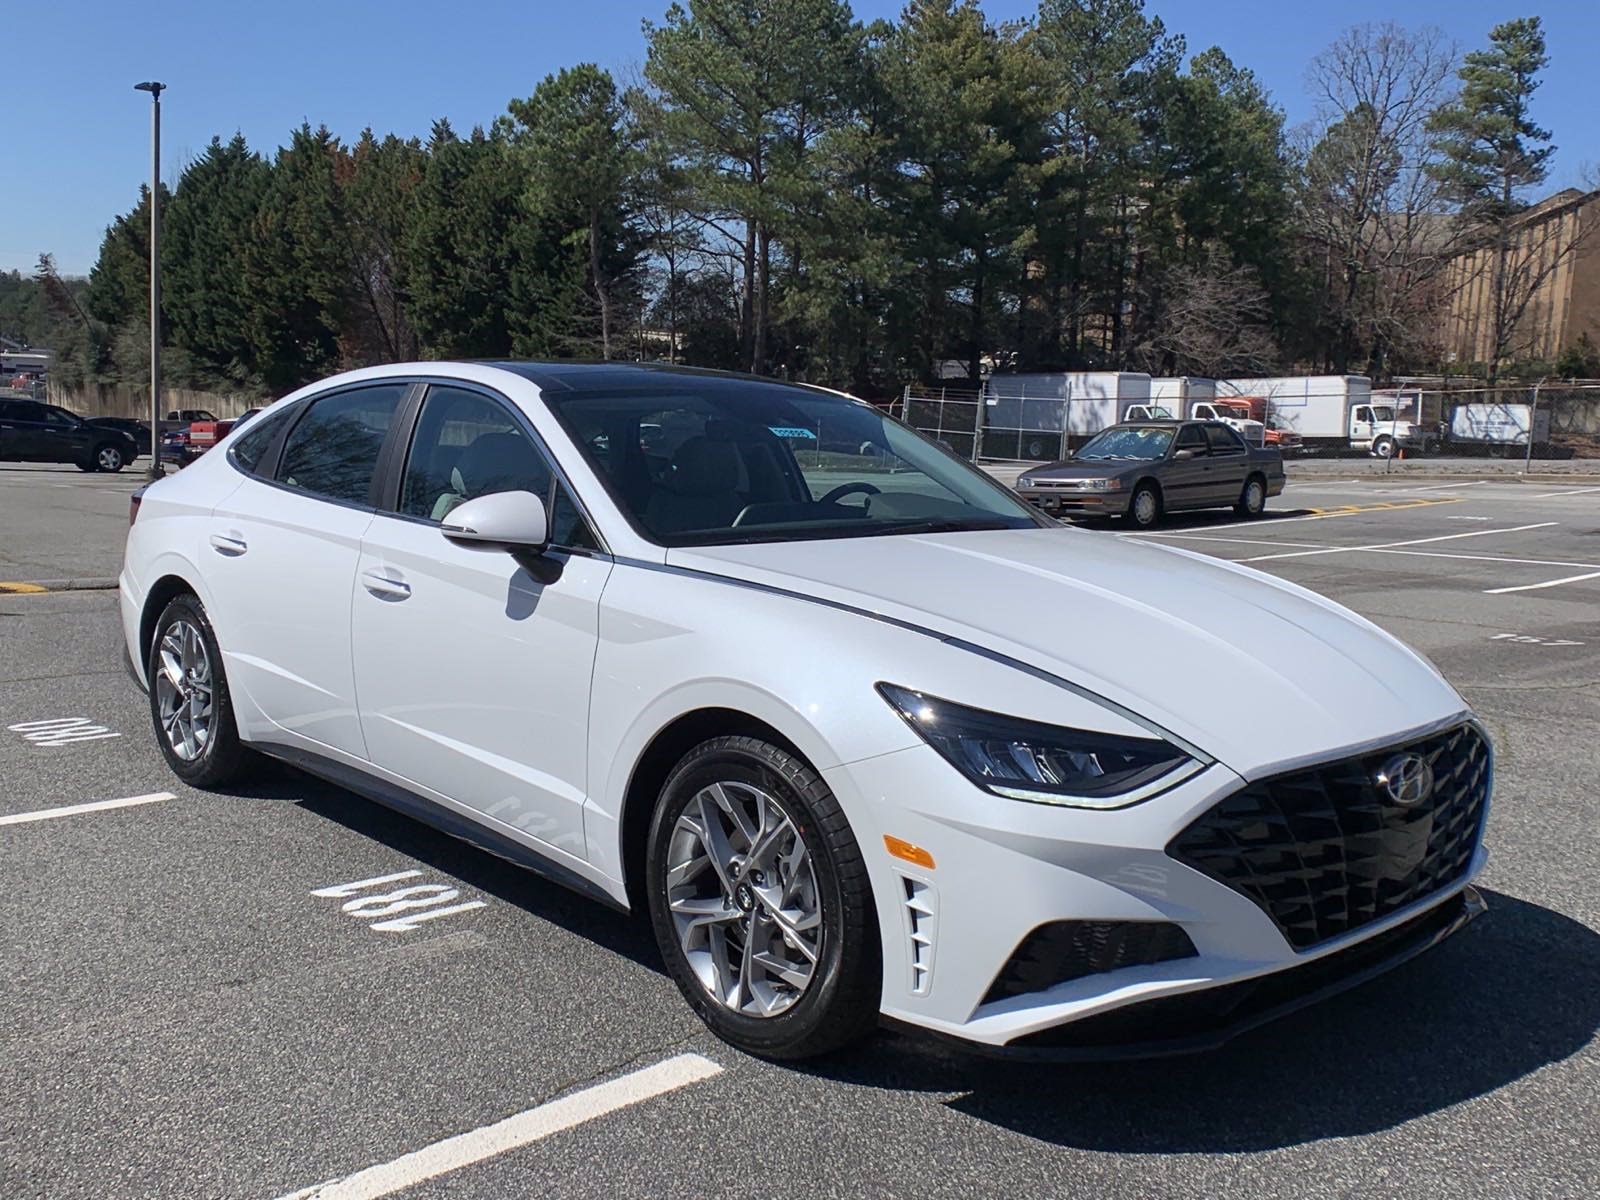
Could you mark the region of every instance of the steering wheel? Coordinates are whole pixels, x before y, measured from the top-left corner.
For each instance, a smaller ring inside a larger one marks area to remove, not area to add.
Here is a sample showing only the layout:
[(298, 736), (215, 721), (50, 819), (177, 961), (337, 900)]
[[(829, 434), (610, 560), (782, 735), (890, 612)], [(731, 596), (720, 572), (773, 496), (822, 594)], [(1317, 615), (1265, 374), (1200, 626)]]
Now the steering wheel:
[(873, 495), (881, 494), (881, 490), (870, 483), (862, 481), (858, 481), (839, 485), (832, 489), (819, 499), (816, 503), (823, 504), (835, 503), (846, 496), (854, 494)]

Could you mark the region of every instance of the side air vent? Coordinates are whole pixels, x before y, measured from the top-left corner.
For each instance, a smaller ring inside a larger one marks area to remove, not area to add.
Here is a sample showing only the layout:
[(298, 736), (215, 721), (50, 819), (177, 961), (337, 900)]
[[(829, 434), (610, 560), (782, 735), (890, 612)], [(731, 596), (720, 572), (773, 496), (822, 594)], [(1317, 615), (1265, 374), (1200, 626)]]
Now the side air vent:
[(927, 995), (931, 987), (937, 917), (936, 906), (936, 894), (931, 885), (911, 878), (902, 877), (904, 893), (903, 906), (909, 943), (909, 958), (911, 965), (910, 991), (916, 995)]
[(1058, 921), (1036, 927), (1019, 945), (985, 995), (984, 1004), (1042, 990), (1070, 980), (1127, 968), (1195, 956), (1197, 952), (1187, 933), (1179, 925), (1163, 922), (1118, 922)]

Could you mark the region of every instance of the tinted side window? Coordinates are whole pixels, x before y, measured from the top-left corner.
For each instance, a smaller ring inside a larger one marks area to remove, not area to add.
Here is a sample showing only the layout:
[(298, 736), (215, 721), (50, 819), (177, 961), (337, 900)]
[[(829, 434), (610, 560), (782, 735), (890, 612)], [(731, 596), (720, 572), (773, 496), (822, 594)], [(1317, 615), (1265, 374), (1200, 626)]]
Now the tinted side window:
[(1206, 426), (1205, 432), (1213, 453), (1220, 454), (1242, 453), (1245, 447), (1237, 432), (1230, 427), (1223, 425)]
[(271, 417), (255, 418), (255, 424), (235, 440), (231, 453), (234, 461), (239, 467), (253, 474), (257, 474), (257, 467), (269, 444), (278, 432), (284, 417), (276, 415)]
[(1205, 436), (1200, 426), (1188, 425), (1181, 429), (1176, 440), (1176, 448), (1193, 450), (1197, 455), (1207, 453)]
[(588, 549), (599, 549), (599, 544), (565, 485), (557, 482), (550, 515), (550, 531), (549, 540), (552, 545)]
[(287, 436), (277, 476), (279, 483), (327, 498), (364, 505), (369, 502), (369, 491), (384, 437), (408, 385), (396, 383), (352, 389), (316, 399)]
[(424, 401), (404, 473), (398, 510), (406, 515), (440, 522), (458, 504), (478, 496), (509, 491), (527, 491), (548, 499), (553, 474), (544, 457), (510, 412), (501, 404), (480, 393), (450, 386), (433, 386)]

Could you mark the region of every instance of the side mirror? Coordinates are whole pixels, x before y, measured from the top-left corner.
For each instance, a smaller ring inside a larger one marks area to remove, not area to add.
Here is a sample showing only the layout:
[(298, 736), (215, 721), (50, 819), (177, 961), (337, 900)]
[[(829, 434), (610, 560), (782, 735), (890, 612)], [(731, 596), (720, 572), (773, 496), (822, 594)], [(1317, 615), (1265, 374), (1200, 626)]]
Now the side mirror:
[(548, 542), (548, 520), (543, 499), (527, 491), (512, 491), (487, 495), (461, 502), (446, 515), (441, 525), (441, 534), (453, 542), (491, 548), (543, 552)]
[(1192, 459), (1196, 456), (1194, 450), (1185, 448), (1187, 449), (1179, 449), (1174, 452), (1173, 457), (1175, 461), (1187, 461)]

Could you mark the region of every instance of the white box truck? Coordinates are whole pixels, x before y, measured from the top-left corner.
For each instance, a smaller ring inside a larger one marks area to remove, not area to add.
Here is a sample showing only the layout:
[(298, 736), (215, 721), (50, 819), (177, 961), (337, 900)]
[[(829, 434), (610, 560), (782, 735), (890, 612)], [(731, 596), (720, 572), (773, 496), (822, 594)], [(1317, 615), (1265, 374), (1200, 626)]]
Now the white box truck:
[(1451, 443), (1465, 443), (1489, 446), (1527, 446), (1531, 427), (1533, 444), (1540, 445), (1549, 442), (1549, 411), (1534, 412), (1529, 404), (1470, 403), (1456, 406), (1451, 413), (1449, 430)]
[(1263, 446), (1266, 439), (1266, 428), (1263, 422), (1252, 419), (1247, 406), (1232, 404), (1217, 395), (1217, 381), (1195, 377), (1170, 377), (1151, 379), (1151, 400), (1149, 404), (1130, 406), (1124, 414), (1125, 420), (1139, 420), (1179, 418), (1220, 421), (1235, 429), (1250, 445)]
[(1395, 404), (1374, 399), (1369, 378), (1361, 376), (1301, 376), (1295, 377), (1241, 378), (1225, 380), (1223, 393), (1265, 397), (1267, 420), (1276, 428), (1298, 436), (1304, 449), (1358, 449), (1386, 459), (1401, 450), (1426, 450), (1435, 438), (1415, 422), (1397, 418)]
[(1067, 372), (992, 376), (985, 385), (982, 419), (986, 443), (999, 442), (1007, 432), (1065, 435), (1080, 440), (1122, 420), (1131, 406), (1149, 404), (1151, 379), (1148, 374), (1121, 372)]

